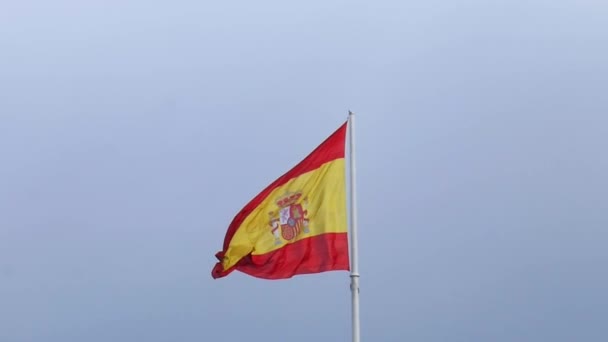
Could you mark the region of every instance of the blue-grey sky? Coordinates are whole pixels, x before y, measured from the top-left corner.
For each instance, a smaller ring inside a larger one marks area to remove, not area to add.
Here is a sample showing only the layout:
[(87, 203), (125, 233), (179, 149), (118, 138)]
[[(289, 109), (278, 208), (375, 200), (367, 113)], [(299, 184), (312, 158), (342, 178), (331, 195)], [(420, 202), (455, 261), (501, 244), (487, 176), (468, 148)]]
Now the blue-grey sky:
[(229, 223), (242, 206), (274, 179), (294, 165), (344, 121), (350, 108), (357, 116), (362, 341), (513, 341), (607, 341), (608, 325), (608, 2), (599, 0), (311, 1), (4, 1), (0, 1), (0, 342), (214, 341), (350, 341), (350, 298), (348, 273), (330, 272), (278, 281), (261, 280), (238, 273), (214, 281), (209, 274)]

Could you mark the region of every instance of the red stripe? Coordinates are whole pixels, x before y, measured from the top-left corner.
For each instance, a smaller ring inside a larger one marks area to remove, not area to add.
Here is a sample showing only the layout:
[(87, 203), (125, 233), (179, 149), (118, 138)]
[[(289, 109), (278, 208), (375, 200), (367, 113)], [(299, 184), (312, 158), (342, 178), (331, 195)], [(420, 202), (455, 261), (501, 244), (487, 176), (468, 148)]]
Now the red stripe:
[(345, 150), (345, 140), (347, 123), (345, 122), (331, 135), (303, 160), (268, 186), (248, 203), (234, 218), (229, 226), (224, 240), (223, 251), (217, 253), (216, 257), (221, 261), (225, 252), (228, 248), (231, 240), (235, 233), (249, 214), (264, 201), (265, 198), (276, 188), (285, 184), (290, 180), (310, 171), (314, 170), (326, 163), (340, 158), (344, 158)]
[(263, 255), (250, 255), (242, 259), (235, 269), (252, 276), (264, 279), (284, 279), (292, 277), (299, 274), (307, 274), (341, 270), (349, 271), (349, 263), (347, 233), (328, 233), (300, 240), (281, 248)]

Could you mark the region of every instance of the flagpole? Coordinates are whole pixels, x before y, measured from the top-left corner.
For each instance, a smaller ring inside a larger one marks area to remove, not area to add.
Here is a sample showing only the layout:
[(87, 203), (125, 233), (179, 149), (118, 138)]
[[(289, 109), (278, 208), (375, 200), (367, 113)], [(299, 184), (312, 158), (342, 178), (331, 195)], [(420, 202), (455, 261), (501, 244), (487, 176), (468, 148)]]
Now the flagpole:
[(349, 110), (348, 123), (349, 132), (350, 174), (350, 226), (351, 266), (351, 271), (350, 275), (351, 281), (352, 307), (352, 342), (360, 342), (359, 298), (359, 278), (358, 261), (357, 216), (355, 178), (356, 174), (355, 163), (355, 149), (354, 114)]

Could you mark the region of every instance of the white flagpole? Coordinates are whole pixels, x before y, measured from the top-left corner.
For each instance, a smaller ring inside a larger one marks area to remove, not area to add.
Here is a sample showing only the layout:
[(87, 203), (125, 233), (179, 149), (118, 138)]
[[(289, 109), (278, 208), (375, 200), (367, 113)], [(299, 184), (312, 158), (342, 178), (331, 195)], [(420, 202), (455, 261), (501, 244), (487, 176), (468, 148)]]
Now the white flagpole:
[(351, 271), (350, 275), (351, 281), (352, 305), (352, 342), (360, 342), (359, 298), (359, 285), (358, 258), (357, 243), (358, 245), (357, 232), (357, 216), (355, 178), (356, 173), (355, 166), (355, 150), (354, 113), (349, 111), (348, 123), (349, 133), (350, 173), (350, 218), (351, 224), (350, 228), (351, 264)]

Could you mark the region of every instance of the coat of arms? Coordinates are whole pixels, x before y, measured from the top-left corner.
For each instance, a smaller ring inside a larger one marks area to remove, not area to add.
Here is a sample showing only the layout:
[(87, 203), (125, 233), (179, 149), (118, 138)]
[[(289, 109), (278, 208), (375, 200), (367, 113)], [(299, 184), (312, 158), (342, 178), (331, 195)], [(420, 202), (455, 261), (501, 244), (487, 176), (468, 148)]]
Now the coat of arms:
[(269, 212), (270, 219), (269, 224), (271, 228), (271, 231), (275, 238), (275, 244), (279, 246), (282, 242), (281, 238), (287, 241), (292, 241), (302, 233), (309, 233), (308, 227), (309, 221), (306, 216), (308, 213), (304, 206), (307, 204), (307, 198), (305, 198), (300, 202), (302, 195), (299, 191), (296, 193), (289, 193), (279, 198), (276, 203), (279, 208), (278, 211)]

